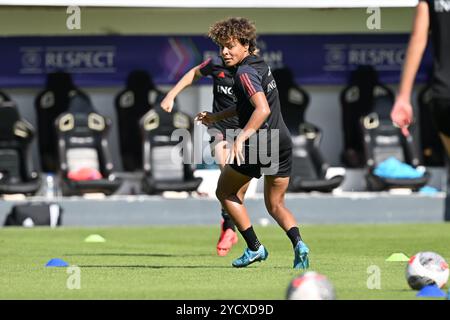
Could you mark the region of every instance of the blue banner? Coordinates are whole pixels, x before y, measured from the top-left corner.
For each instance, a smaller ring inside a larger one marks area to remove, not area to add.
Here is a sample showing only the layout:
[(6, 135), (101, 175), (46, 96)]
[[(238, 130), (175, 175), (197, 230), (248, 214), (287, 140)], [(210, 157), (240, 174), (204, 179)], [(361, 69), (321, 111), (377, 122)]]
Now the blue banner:
[[(188, 70), (210, 56), (218, 53), (217, 46), (204, 36), (85, 36), (49, 37), (0, 37), (0, 87), (18, 87), (43, 86), (46, 74), (53, 71), (64, 70), (73, 74), (75, 83), (79, 86), (123, 86), (129, 72), (135, 69), (143, 69), (148, 71), (157, 85), (174, 84)], [(342, 35), (261, 35), (258, 41), (260, 53), (273, 69), (283, 66), (291, 68), (299, 85), (341, 85), (347, 83), (349, 72), (361, 64), (373, 65), (380, 73), (380, 80), (385, 83), (398, 83), (409, 37), (407, 34), (346, 34)], [(417, 77), (418, 82), (425, 81), (433, 60), (428, 49)], [(205, 84), (209, 80), (202, 80)]]

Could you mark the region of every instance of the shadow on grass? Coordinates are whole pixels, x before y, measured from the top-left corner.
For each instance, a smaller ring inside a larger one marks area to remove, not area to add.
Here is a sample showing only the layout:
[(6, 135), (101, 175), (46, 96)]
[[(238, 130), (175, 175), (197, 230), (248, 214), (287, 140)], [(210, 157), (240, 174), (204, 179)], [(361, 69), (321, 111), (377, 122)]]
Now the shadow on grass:
[[(128, 268), (133, 269), (131, 268), (154, 269), (208, 269), (212, 268), (217, 269), (242, 270), (261, 269), (257, 264), (243, 268), (235, 268), (230, 265), (220, 266), (214, 265), (216, 266), (207, 265), (203, 266), (195, 265), (139, 265), (102, 265), (77, 265), (78, 267), (83, 268)], [(302, 271), (304, 270), (292, 269), (286, 267), (276, 266), (265, 266), (264, 269), (278, 269), (290, 271)]]
[(75, 253), (71, 254), (67, 254), (63, 255), (68, 257), (73, 256), (116, 256), (121, 257), (119, 256), (126, 257), (214, 257), (214, 254), (170, 254), (150, 253)]
[(202, 269), (219, 268), (219, 269), (223, 268), (230, 269), (230, 267), (228, 266), (166, 266), (144, 265), (78, 265), (78, 267), (83, 268), (130, 268), (157, 269)]
[(410, 289), (384, 289), (381, 291), (385, 292), (394, 293), (406, 293), (404, 292), (413, 293), (415, 295), (420, 291), (418, 291)]

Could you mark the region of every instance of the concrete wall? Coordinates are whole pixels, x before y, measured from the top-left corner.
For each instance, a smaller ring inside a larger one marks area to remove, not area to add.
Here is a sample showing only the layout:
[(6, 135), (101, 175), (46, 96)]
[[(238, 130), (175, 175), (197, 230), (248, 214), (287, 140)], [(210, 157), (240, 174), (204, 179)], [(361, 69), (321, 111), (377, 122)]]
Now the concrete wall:
[[(191, 9), (147, 8), (109, 8), (81, 7), (81, 30), (68, 30), (66, 26), (67, 15), (65, 7), (0, 7), (0, 35), (59, 35), (142, 34), (166, 35), (171, 34), (205, 34), (209, 26), (216, 21), (231, 16), (242, 16), (247, 17), (255, 21), (259, 33), (272, 34), (283, 33), (287, 34), (298, 33), (353, 33), (368, 32), (366, 21), (369, 16), (365, 8), (345, 9)], [(414, 8), (382, 8), (381, 13), (381, 30), (371, 32), (405, 32), (410, 30)]]

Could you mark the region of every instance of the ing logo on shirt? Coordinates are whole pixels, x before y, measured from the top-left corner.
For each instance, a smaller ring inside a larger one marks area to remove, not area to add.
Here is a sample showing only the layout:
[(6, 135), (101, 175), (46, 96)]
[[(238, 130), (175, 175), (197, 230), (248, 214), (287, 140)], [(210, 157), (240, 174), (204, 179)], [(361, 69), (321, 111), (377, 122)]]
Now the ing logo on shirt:
[(435, 0), (434, 2), (435, 12), (450, 12), (450, 0)]
[(274, 80), (272, 80), (267, 86), (266, 92), (269, 93), (273, 90), (277, 88), (276, 81)]
[(226, 94), (224, 95), (234, 96), (234, 93), (232, 87), (228, 86), (217, 85), (217, 93)]

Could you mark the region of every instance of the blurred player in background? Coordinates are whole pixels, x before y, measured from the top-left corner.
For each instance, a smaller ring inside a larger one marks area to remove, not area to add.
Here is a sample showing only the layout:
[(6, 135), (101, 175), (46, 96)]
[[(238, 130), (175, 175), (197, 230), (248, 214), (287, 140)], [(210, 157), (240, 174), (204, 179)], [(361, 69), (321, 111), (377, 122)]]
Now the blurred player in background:
[[(269, 252), (258, 240), (244, 204), (244, 192), (242, 192), (253, 178), (260, 178), (264, 173), (264, 197), (267, 210), (285, 232), (291, 241), (294, 249), (294, 268), (309, 268), (309, 249), (302, 240), (296, 220), (290, 211), (284, 206), (284, 198), (289, 182), (292, 163), (292, 140), (288, 129), (283, 120), (280, 109), (280, 103), (275, 81), (269, 67), (264, 60), (256, 55), (256, 29), (253, 23), (244, 18), (232, 18), (215, 23), (210, 29), (208, 35), (220, 48), (222, 58), (226, 66), (235, 69), (234, 84), (233, 89), (237, 99), (237, 105), (218, 113), (201, 112), (195, 118), (208, 126), (220, 121), (238, 115), (240, 131), (233, 141), (228, 161), (220, 176), (216, 193), (223, 206), (232, 217), (247, 245), (243, 255), (231, 263), (235, 267), (245, 267), (254, 262), (266, 260)], [(271, 162), (263, 161), (269, 153)], [(272, 141), (278, 141), (273, 149)]]
[(408, 127), (413, 121), (413, 109), (411, 103), (411, 95), (415, 78), (426, 47), (428, 42), (428, 37), (430, 30), (433, 50), (432, 106), (430, 110), (435, 124), (448, 155), (450, 155), (450, 0), (420, 0), (416, 8), (415, 18), (404, 65), (398, 94), (391, 113), (392, 122), (401, 128), (404, 135), (409, 135)]
[[(236, 106), (236, 98), (233, 93), (232, 89), (233, 83), (233, 76), (230, 70), (224, 65), (223, 60), (219, 57), (213, 57), (188, 71), (168, 93), (161, 103), (161, 107), (167, 112), (171, 112), (174, 104), (174, 100), (181, 91), (202, 77), (209, 76), (213, 77), (213, 112), (219, 112), (228, 108)], [(208, 128), (208, 133), (211, 135), (210, 146), (212, 154), (221, 170), (223, 170), (230, 148), (224, 138), (227, 129), (235, 129), (239, 128), (238, 118), (236, 116), (216, 123)], [(221, 233), (216, 247), (218, 256), (223, 256), (227, 255), (233, 245), (237, 243), (238, 239), (233, 221), (227, 212), (222, 208), (222, 218)], [(248, 184), (240, 191), (244, 194), (248, 188)]]

